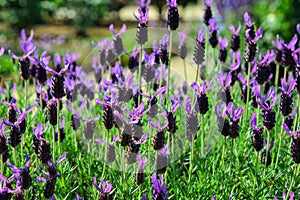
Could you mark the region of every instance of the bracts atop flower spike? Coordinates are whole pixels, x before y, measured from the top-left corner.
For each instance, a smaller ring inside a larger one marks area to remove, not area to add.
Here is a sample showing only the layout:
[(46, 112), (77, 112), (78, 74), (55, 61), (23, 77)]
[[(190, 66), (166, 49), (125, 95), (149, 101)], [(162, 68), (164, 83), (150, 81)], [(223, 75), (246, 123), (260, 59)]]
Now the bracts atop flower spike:
[(204, 58), (203, 59), (204, 55), (205, 43), (205, 38), (203, 37), (204, 35), (204, 30), (199, 30), (198, 37), (196, 38), (196, 42), (194, 48), (194, 50), (193, 59), (196, 64), (199, 65), (203, 62)]
[(209, 26), (209, 21), (212, 17), (211, 4), (212, 6), (213, 0), (208, 0), (204, 2), (205, 6), (205, 11), (203, 19), (204, 19), (204, 24), (205, 22), (206, 26)]
[(139, 185), (143, 184), (145, 180), (145, 176), (144, 171), (143, 169), (146, 162), (146, 160), (143, 160), (140, 154), (137, 155), (138, 163), (138, 169), (136, 173), (135, 180), (138, 185)]
[[(261, 161), (261, 163), (267, 167), (272, 163), (272, 157), (270, 152), (274, 146), (274, 141), (271, 141), (269, 149), (266, 149), (262, 152)], [(266, 144), (266, 148), (267, 148), (267, 145), (268, 143), (266, 139), (265, 144)]]
[(190, 97), (187, 97), (186, 99), (185, 110), (187, 111), (186, 120), (186, 134), (187, 138), (191, 143), (192, 141), (192, 139), (196, 137), (195, 136), (198, 130), (198, 117), (197, 113), (194, 109), (194, 105), (192, 109), (191, 101)]
[(207, 86), (207, 82), (205, 80), (204, 83), (199, 85), (196, 83), (195, 82), (191, 84), (191, 87), (194, 91), (195, 89), (195, 95), (197, 95), (197, 101), (198, 109), (199, 113), (203, 115), (206, 114), (209, 109), (209, 106), (207, 94), (206, 94), (208, 90), (212, 87), (213, 83), (213, 81), (211, 81)]
[(154, 191), (154, 193), (152, 195), (152, 199), (155, 200), (167, 200), (168, 198), (167, 189), (165, 184), (164, 183), (163, 177), (159, 175), (159, 179), (157, 179), (157, 176), (155, 172), (152, 175), (152, 188)]
[(151, 118), (148, 119), (150, 120), (148, 120), (151, 126), (155, 127), (157, 130), (154, 136), (152, 145), (154, 149), (155, 150), (159, 150), (163, 148), (165, 144), (165, 128), (168, 127), (168, 119), (166, 116), (166, 123), (162, 126), (160, 125), (160, 121), (158, 120), (157, 124), (153, 123)]
[(217, 117), (218, 128), (220, 133), (225, 137), (229, 136), (230, 134), (230, 123), (228, 119), (226, 117), (226, 104), (224, 102), (220, 102), (215, 108), (215, 113)]
[(148, 40), (148, 32), (147, 25), (146, 25), (149, 13), (149, 8), (147, 8), (146, 7), (145, 12), (141, 9), (138, 9), (139, 17), (134, 13), (133, 14), (136, 19), (139, 23), (137, 27), (136, 34), (136, 41), (141, 45), (145, 44)]
[(112, 200), (113, 198), (113, 194), (111, 194), (112, 189), (112, 185), (108, 179), (108, 181), (104, 181), (102, 177), (100, 179), (101, 185), (101, 189), (97, 182), (96, 176), (95, 178), (94, 176), (93, 181), (94, 185), (96, 188), (100, 193), (98, 199), (101, 200)]
[(225, 63), (227, 56), (227, 49), (226, 49), (228, 45), (228, 41), (227, 38), (225, 38), (219, 37), (218, 42), (218, 43), (220, 47), (219, 60), (223, 63)]
[(238, 27), (236, 30), (235, 28), (231, 23), (228, 27), (231, 31), (233, 35), (232, 34), (231, 41), (231, 46), (230, 46), (233, 51), (236, 52), (240, 49), (240, 38), (239, 33), (241, 28), (241, 24), (239, 23)]

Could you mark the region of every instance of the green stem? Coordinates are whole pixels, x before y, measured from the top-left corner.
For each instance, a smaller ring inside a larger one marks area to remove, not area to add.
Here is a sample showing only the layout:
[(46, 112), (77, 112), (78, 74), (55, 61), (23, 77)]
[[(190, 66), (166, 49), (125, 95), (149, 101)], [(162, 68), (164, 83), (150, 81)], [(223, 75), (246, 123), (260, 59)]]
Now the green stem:
[[(269, 150), (270, 142), (270, 130), (267, 130), (267, 138), (266, 153), (266, 157), (265, 160), (266, 158), (265, 162), (267, 162), (265, 164), (267, 163), (268, 155), (267, 155)], [(265, 165), (264, 171), (264, 179), (266, 175), (266, 168), (267, 168)]]
[(276, 65), (276, 69), (275, 82), (275, 88), (278, 88), (279, 72), (279, 68), (280, 66), (278, 62)]
[(202, 115), (202, 127), (201, 142), (201, 153), (204, 158), (204, 140), (205, 136), (204, 127), (204, 115)]
[(57, 103), (57, 136), (58, 140), (57, 138), (58, 144), (58, 150), (59, 156), (61, 155), (61, 151), (60, 136), (60, 129), (59, 125), (60, 115), (60, 99), (56, 99), (58, 100)]
[(52, 156), (54, 161), (55, 159), (55, 126), (52, 126), (53, 130), (52, 141), (53, 155)]
[(170, 30), (169, 39), (169, 50), (168, 54), (169, 52), (168, 59), (168, 79), (167, 86), (168, 84), (167, 89), (167, 100), (169, 97), (169, 93), (170, 87), (169, 89), (170, 85), (170, 68), (171, 64), (172, 50), (172, 44), (173, 32), (174, 31)]
[(199, 73), (200, 68), (199, 70), (200, 67), (198, 63), (197, 68), (196, 74), (195, 81), (197, 84)]
[(298, 93), (298, 100), (297, 104), (298, 102), (297, 109), (298, 109), (295, 119), (294, 127), (294, 131), (297, 130), (298, 130), (299, 126), (300, 112), (300, 96)]
[(191, 149), (190, 159), (189, 174), (189, 180), (188, 178), (189, 182), (190, 184), (192, 172), (193, 166), (194, 150), (194, 137), (192, 134)]
[(226, 137), (224, 137), (224, 142), (222, 152), (222, 163), (221, 163), (223, 166), (224, 162), (224, 158), (226, 147)]
[(247, 95), (245, 109), (245, 114), (242, 127), (243, 127), (242, 129), (244, 130), (244, 125), (245, 127), (246, 120), (248, 116), (248, 105), (250, 97), (250, 83), (251, 67), (251, 63), (248, 63), (247, 82)]
[(186, 64), (185, 59), (183, 59), (183, 62), (184, 70), (185, 79), (188, 83), (188, 80), (186, 68)]
[(290, 193), (292, 190), (293, 184), (294, 186), (295, 177), (296, 177), (298, 172), (299, 164), (296, 164), (294, 171), (294, 174), (292, 178), (292, 181), (287, 193), (286, 199), (289, 199)]
[(279, 157), (281, 146), (282, 140), (283, 130), (284, 116), (282, 120), (280, 135), (279, 136), (279, 142), (278, 149), (276, 157), (275, 168), (274, 167), (275, 171), (277, 168)]
[[(139, 77), (138, 75), (139, 81), (138, 94), (140, 93), (142, 85), (142, 53), (143, 53), (142, 51), (143, 47), (141, 43), (140, 47), (139, 60)], [(142, 103), (140, 101), (140, 95), (138, 95), (138, 104)]]
[(16, 152), (16, 148), (17, 147), (13, 148), (13, 156), (14, 164), (17, 164)]

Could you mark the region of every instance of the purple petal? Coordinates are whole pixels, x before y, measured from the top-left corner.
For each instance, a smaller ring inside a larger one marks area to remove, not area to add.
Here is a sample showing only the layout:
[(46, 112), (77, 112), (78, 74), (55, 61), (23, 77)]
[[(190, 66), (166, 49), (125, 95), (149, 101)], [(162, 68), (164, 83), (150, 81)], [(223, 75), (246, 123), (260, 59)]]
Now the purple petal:
[(47, 178), (41, 177), (37, 177), (38, 182), (42, 182), (47, 181)]
[(27, 153), (26, 156), (26, 162), (24, 166), (25, 170), (26, 169), (30, 166), (30, 159)]
[(257, 122), (256, 116), (256, 113), (253, 113), (250, 123), (250, 124), (255, 130)]
[(251, 19), (247, 11), (246, 13), (245, 11), (244, 16), (244, 20), (247, 24), (250, 20), (251, 22)]
[(95, 176), (93, 179), (93, 183), (97, 190), (101, 192), (102, 191), (97, 183), (97, 180)]
[(287, 92), (290, 93), (291, 93), (293, 89), (294, 89), (296, 85), (296, 82), (293, 78), (290, 82), (290, 84)]
[(212, 200), (216, 200), (215, 196), (212, 196)]
[(235, 34), (235, 27), (231, 24), (229, 24), (228, 27), (233, 34)]
[(290, 192), (290, 200), (293, 200), (294, 198), (294, 192)]
[(104, 140), (97, 138), (96, 137), (95, 142), (98, 143), (105, 144), (106, 142)]
[(293, 134), (291, 130), (289, 128), (285, 122), (283, 125), (284, 130), (291, 136), (293, 136)]
[(2, 56), (3, 55), (5, 50), (4, 47), (1, 47), (0, 50), (0, 56)]
[(115, 135), (117, 136), (114, 136), (112, 142), (111, 141), (112, 144), (116, 142), (118, 140), (119, 136)]
[[(48, 72), (49, 72), (54, 75), (58, 75), (58, 73), (54, 70), (47, 66), (42, 64)], [(43, 63), (43, 62), (44, 61), (40, 62)]]
[(12, 164), (8, 161), (7, 160), (7, 164), (10, 168), (13, 173), (20, 173), (22, 170), (18, 168)]
[(114, 34), (112, 35), (116, 35), (116, 33), (114, 29), (114, 25), (112, 23), (109, 27), (109, 30)]
[(56, 161), (55, 166), (59, 164), (61, 162), (66, 158), (66, 152), (64, 152), (60, 158)]
[(126, 24), (123, 24), (121, 30), (120, 28), (119, 35), (120, 35), (125, 32), (127, 27)]
[(10, 51), (12, 50), (8, 50), (8, 53), (11, 58), (16, 60), (20, 60), (21, 58), (15, 55)]
[(296, 34), (295, 34), (291, 41), (289, 42), (288, 47), (289, 49), (294, 50), (295, 46), (295, 45), (297, 42), (298, 38)]

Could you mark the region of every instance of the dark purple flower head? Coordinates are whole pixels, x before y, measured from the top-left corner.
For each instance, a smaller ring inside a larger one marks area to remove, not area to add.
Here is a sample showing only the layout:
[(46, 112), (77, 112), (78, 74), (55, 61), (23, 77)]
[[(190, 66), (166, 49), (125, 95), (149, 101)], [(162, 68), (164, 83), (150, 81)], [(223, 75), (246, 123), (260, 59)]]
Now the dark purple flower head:
[(250, 123), (250, 124), (253, 129), (254, 130), (258, 131), (263, 129), (264, 127), (263, 126), (259, 127), (257, 127), (257, 122), (256, 113), (253, 113)]
[(170, 7), (176, 8), (177, 6), (177, 0), (167, 0), (167, 5)]
[(296, 81), (293, 79), (290, 80), (289, 87), (287, 87), (286, 79), (284, 77), (283, 79), (282, 77), (281, 82), (282, 87), (279, 88), (279, 91), (285, 94), (286, 94), (290, 95), (292, 91), (295, 87), (296, 85)]
[(160, 175), (159, 174), (159, 179), (156, 178), (156, 173), (155, 171), (152, 175), (152, 188), (154, 191), (153, 195), (152, 196), (154, 199), (159, 196), (161, 200), (162, 199), (164, 200), (168, 199), (167, 189), (165, 184), (164, 183), (163, 177)]
[(138, 9), (139, 18), (133, 11), (133, 14), (136, 19), (139, 23), (140, 24), (145, 25), (147, 23), (149, 12), (149, 8), (146, 8), (145, 14), (142, 10), (143, 9)]
[(244, 20), (246, 23), (247, 27), (252, 27), (255, 23), (256, 22), (251, 22), (251, 19), (247, 11), (246, 13), (245, 11), (244, 16)]
[(100, 177), (101, 187), (101, 189), (99, 185), (98, 185), (96, 177), (94, 177), (93, 180), (94, 186), (95, 186), (97, 190), (101, 192), (101, 194), (106, 195), (108, 195), (112, 190), (112, 185), (108, 179), (108, 181), (104, 181), (102, 177)]
[(217, 28), (216, 23), (217, 25), (216, 19), (213, 18), (209, 20), (209, 28), (210, 32), (211, 32), (219, 30), (219, 28)]
[[(294, 192), (290, 192), (289, 198), (290, 196), (289, 200), (295, 200), (294, 199)], [(287, 200), (289, 199), (286, 199), (286, 192), (283, 192), (282, 198), (283, 200)], [(276, 196), (274, 196), (274, 200), (278, 200)], [(300, 32), (300, 31), (299, 30), (299, 32)]]
[(199, 44), (203, 44), (204, 47), (205, 38), (203, 37), (204, 35), (204, 30), (199, 30), (198, 36), (196, 40)]
[(228, 42), (227, 38), (223, 37), (225, 38), (223, 38), (220, 36), (218, 40), (218, 43), (221, 49), (223, 49), (223, 50), (227, 48), (228, 44)]
[(241, 106), (240, 106), (235, 110), (234, 106), (233, 106), (232, 102), (230, 102), (227, 107), (226, 111), (226, 115), (230, 118), (231, 122), (237, 122), (241, 116), (243, 112), (243, 110)]
[(28, 114), (34, 110), (35, 108), (35, 104), (34, 106), (30, 108), (30, 106), (28, 106), (27, 110), (22, 113), (21, 114), (18, 118), (16, 122), (14, 123), (13, 123), (6, 121), (4, 122), (6, 125), (11, 127), (16, 126), (20, 126), (21, 122), (22, 124), (26, 118), (27, 114)]
[(235, 29), (235, 27), (231, 24), (229, 24), (228, 27), (231, 31), (233, 35), (237, 36), (239, 33), (241, 28), (241, 24), (240, 21), (237, 29)]
[(116, 33), (114, 29), (114, 25), (112, 23), (109, 27), (109, 29), (113, 34), (115, 36), (119, 36), (126, 31), (127, 26), (125, 25), (127, 24), (123, 24), (122, 28), (120, 29), (119, 33)]

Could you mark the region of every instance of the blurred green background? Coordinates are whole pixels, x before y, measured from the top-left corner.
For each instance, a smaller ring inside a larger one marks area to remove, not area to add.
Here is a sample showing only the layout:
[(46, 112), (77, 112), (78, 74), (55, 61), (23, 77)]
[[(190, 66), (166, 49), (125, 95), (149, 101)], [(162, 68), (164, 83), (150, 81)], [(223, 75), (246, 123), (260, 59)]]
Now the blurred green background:
[[(19, 34), (21, 29), (25, 28), (29, 34), (30, 29), (34, 30), (36, 43), (38, 47), (42, 47), (49, 52), (58, 51), (73, 51), (79, 48), (77, 46), (86, 47), (90, 46), (92, 40), (95, 41), (106, 36), (111, 36), (108, 27), (112, 22), (118, 28), (125, 22), (128, 28), (135, 28), (137, 23), (131, 13), (138, 8), (134, 0), (42, 0), (0, 0), (0, 46), (11, 48), (20, 53), (19, 44)], [(220, 29), (219, 35), (225, 36), (230, 39), (230, 32), (227, 27), (229, 23), (235, 24), (236, 27), (239, 22), (243, 23), (243, 15), (245, 11), (249, 12), (252, 18), (256, 23), (256, 27), (261, 26), (264, 31), (264, 37), (260, 45), (264, 49), (271, 48), (271, 41), (275, 39), (278, 33), (285, 41), (289, 41), (296, 32), (296, 24), (300, 22), (300, 0), (215, 0), (212, 6), (213, 11), (213, 15), (217, 20), (217, 25)], [(181, 19), (179, 31), (183, 31), (194, 38), (200, 28), (204, 28), (203, 21), (204, 6), (203, 1), (191, 0), (178, 0), (180, 15)], [(150, 7), (149, 26), (166, 27), (167, 8), (165, 0), (153, 0)], [(8, 64), (0, 66), (0, 74), (11, 70)], [(1, 60), (7, 60), (9, 56), (1, 56)], [(10, 63), (4, 61), (0, 63)]]

